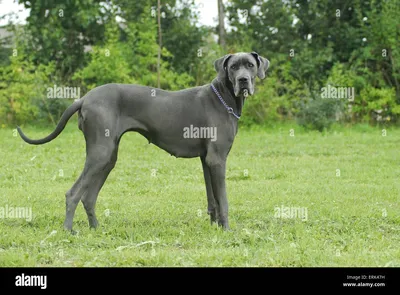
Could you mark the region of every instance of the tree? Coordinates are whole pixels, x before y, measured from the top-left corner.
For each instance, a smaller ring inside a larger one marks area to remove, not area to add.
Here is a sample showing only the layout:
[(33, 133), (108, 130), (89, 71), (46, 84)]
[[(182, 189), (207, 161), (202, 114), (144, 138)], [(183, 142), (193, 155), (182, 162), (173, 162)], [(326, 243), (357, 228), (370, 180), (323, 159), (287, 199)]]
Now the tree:
[[(205, 44), (205, 40), (209, 34), (210, 30), (198, 25), (198, 16), (195, 4), (193, 0), (167, 0), (165, 5), (161, 5), (160, 11), (162, 27), (162, 44), (171, 54), (168, 56), (162, 56), (163, 60), (168, 62), (173, 70), (179, 73), (189, 73), (194, 77), (197, 72), (196, 67), (198, 60), (198, 53)], [(117, 14), (126, 24), (133, 23), (137, 23), (138, 19), (143, 17), (156, 19), (157, 15), (157, 8), (152, 0), (140, 0), (136, 1), (124, 0), (114, 0), (115, 5), (120, 8)], [(157, 30), (153, 34), (158, 35)]]
[(219, 43), (223, 50), (227, 49), (226, 48), (225, 27), (225, 15), (223, 2), (222, 0), (218, 0), (218, 21), (219, 19), (218, 25), (219, 39)]
[(160, 11), (161, 7), (160, 0), (158, 0), (157, 3), (157, 14), (158, 30), (158, 34), (159, 40), (158, 44), (159, 46), (158, 51), (157, 70), (157, 87), (160, 88), (160, 74), (161, 68), (160, 69), (161, 58), (162, 42), (162, 38), (161, 31), (162, 33), (161, 26), (161, 16)]
[[(134, 23), (130, 23), (120, 31), (120, 25), (114, 22), (107, 23), (106, 38), (106, 44), (99, 46), (94, 46), (93, 50), (90, 54), (90, 60), (87, 66), (80, 70), (74, 75), (74, 79), (78, 81), (89, 89), (101, 84), (110, 83), (135, 83), (145, 85), (151, 87), (158, 87), (157, 65), (159, 46), (157, 42), (157, 20), (149, 14), (142, 14)], [(163, 57), (171, 55), (166, 48), (163, 48), (161, 53), (160, 66), (162, 73), (160, 77), (160, 87), (164, 89), (168, 89), (172, 90), (181, 89), (189, 86), (193, 79), (186, 73), (179, 74), (174, 71), (169, 64)], [(121, 35), (124, 35), (124, 41), (121, 41)]]
[(26, 8), (30, 8), (30, 14), (27, 19), (27, 25), (25, 29), (29, 32), (30, 38), (26, 43), (26, 51), (31, 53), (34, 59), (35, 64), (46, 64), (51, 61), (55, 62), (56, 68), (60, 73), (64, 80), (68, 80), (78, 68), (82, 66), (85, 62), (85, 57), (84, 52), (85, 46), (93, 45), (104, 40), (104, 26), (109, 16), (109, 11), (104, 1), (98, 0), (80, 0), (58, 1), (36, 0), (17, 0)]

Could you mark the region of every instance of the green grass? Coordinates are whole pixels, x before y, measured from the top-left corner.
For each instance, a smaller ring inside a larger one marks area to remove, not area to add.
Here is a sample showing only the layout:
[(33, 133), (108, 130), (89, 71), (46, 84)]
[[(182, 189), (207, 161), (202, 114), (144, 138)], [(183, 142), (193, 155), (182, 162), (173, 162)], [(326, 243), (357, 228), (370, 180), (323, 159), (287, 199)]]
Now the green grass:
[[(177, 159), (148, 143), (143, 137), (134, 133), (125, 134), (121, 142), (118, 162), (99, 195), (96, 212), (101, 226), (95, 231), (89, 229), (83, 205), (78, 206), (74, 221), (75, 236), (62, 230), (65, 211), (65, 193), (72, 185), (82, 170), (85, 157), (84, 137), (72, 121), (57, 139), (47, 145), (33, 146), (24, 143), (18, 136), (14, 137), (12, 129), (0, 128), (0, 207), (32, 207), (33, 220), (0, 218), (0, 266), (272, 266), (400, 266), (400, 164), (400, 130), (389, 129), (385, 138), (380, 129), (366, 127), (337, 130), (323, 133), (303, 132), (296, 126), (284, 126), (266, 129), (240, 130), (228, 159), (227, 179), (231, 232), (225, 232), (209, 224), (204, 183), (200, 159)], [(306, 208), (308, 214), (306, 222), (298, 218), (285, 219), (275, 217), (275, 208), (280, 206)], [(32, 138), (38, 138), (48, 134), (52, 129), (36, 129), (25, 127), (24, 131)], [(289, 136), (289, 128), (294, 128), (294, 137)], [(156, 169), (156, 175), (152, 177), (152, 169)]]

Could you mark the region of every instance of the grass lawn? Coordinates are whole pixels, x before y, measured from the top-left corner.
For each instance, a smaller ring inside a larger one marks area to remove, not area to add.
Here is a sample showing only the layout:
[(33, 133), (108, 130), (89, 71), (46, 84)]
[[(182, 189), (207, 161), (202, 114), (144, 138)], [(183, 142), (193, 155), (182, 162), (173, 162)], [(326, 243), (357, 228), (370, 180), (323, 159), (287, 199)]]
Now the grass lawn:
[[(0, 210), (18, 207), (26, 207), (32, 210), (32, 220), (6, 217), (0, 218), (0, 266), (253, 266), (400, 266), (400, 129), (388, 129), (383, 137), (381, 129), (361, 126), (322, 133), (301, 131), (296, 125), (252, 130), (240, 129), (228, 159), (227, 178), (231, 233), (209, 225), (205, 188), (200, 159), (176, 159), (148, 142), (137, 133), (125, 134), (121, 142), (118, 161), (100, 193), (96, 211), (100, 225), (96, 232), (89, 229), (86, 215), (81, 204), (77, 208), (74, 223), (75, 236), (65, 232), (62, 227), (65, 213), (65, 193), (73, 184), (83, 169), (85, 154), (84, 139), (75, 122), (70, 122), (64, 132), (53, 142), (40, 146), (27, 145), (8, 128), (0, 128)], [(40, 138), (50, 133), (51, 129), (37, 129), (26, 127), (22, 129), (30, 138)], [(291, 212), (288, 216), (282, 215), (286, 209)], [(294, 136), (290, 136), (290, 128), (294, 128)]]

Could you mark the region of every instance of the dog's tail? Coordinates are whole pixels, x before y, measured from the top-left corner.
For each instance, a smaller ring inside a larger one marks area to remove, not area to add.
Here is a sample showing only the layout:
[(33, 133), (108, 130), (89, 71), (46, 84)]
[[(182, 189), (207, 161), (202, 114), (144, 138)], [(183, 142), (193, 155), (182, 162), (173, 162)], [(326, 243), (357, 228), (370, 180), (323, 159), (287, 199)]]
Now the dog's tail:
[(28, 138), (22, 131), (18, 125), (17, 127), (17, 131), (18, 129), (19, 134), (24, 141), (30, 144), (38, 145), (46, 143), (51, 141), (54, 139), (62, 132), (71, 116), (81, 108), (83, 101), (83, 99), (78, 99), (80, 100), (75, 101), (72, 105), (65, 110), (55, 130), (50, 134), (46, 137), (41, 139), (35, 140)]

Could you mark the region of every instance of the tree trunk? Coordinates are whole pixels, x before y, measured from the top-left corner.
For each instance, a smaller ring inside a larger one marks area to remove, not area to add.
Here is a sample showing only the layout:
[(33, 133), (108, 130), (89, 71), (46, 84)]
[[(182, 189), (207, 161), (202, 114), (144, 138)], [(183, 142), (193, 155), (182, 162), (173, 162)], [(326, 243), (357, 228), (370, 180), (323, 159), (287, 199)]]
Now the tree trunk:
[(224, 9), (223, 0), (218, 0), (218, 8), (219, 26), (219, 44), (225, 52), (226, 48), (225, 27), (224, 22), (225, 16)]
[(161, 7), (160, 0), (157, 1), (158, 17), (158, 26), (159, 44), (158, 53), (157, 72), (157, 87), (160, 88), (160, 77), (161, 67), (160, 69), (161, 63), (161, 57), (162, 43), (161, 26), (160, 7)]

